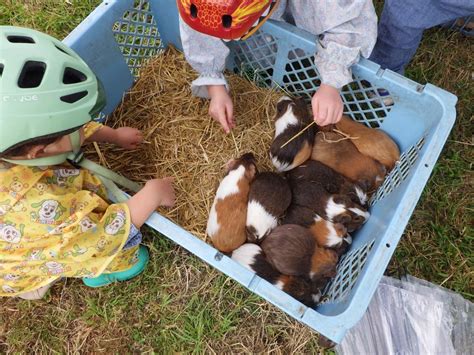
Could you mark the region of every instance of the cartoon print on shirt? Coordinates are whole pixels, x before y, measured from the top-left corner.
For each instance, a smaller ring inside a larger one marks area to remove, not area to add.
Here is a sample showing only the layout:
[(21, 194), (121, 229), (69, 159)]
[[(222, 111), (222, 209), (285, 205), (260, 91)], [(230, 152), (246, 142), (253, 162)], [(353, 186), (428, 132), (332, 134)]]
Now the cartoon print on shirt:
[(50, 199), (44, 200), (38, 203), (34, 203), (30, 206), (36, 209), (39, 208), (38, 212), (31, 212), (31, 220), (43, 224), (57, 224), (58, 219), (66, 210), (58, 201)]
[(65, 267), (63, 266), (65, 265), (55, 261), (49, 261), (40, 266), (41, 270), (49, 275), (59, 275), (65, 273), (63, 272), (69, 271), (69, 267)]
[(105, 222), (106, 224), (105, 228), (105, 232), (110, 235), (124, 234), (124, 230), (122, 228), (125, 224), (126, 220), (126, 216), (125, 211), (121, 210), (120, 210), (115, 213), (112, 213), (110, 217), (107, 218)]
[(47, 182), (56, 184), (60, 187), (65, 187), (67, 183), (71, 184), (74, 180), (76, 177), (80, 175), (80, 170), (78, 169), (74, 169), (63, 168), (55, 170), (54, 171), (54, 177), (48, 178)]
[(25, 225), (24, 224), (20, 224), (18, 229), (15, 224), (10, 223), (6, 222), (7, 223), (0, 224), (0, 240), (2, 240), (6, 242), (14, 244), (18, 244), (20, 241), (23, 235)]

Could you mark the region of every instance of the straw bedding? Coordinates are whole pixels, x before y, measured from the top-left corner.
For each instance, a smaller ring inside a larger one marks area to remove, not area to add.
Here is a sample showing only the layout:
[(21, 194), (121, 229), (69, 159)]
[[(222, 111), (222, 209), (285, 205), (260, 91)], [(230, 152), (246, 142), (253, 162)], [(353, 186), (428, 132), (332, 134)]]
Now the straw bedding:
[(174, 49), (169, 50), (151, 61), (141, 70), (140, 78), (111, 117), (107, 120), (107, 125), (115, 127), (128, 126), (140, 129), (144, 134), (145, 142), (140, 149), (133, 151), (126, 151), (110, 145), (101, 145), (98, 151), (98, 159), (105, 165), (131, 179), (143, 182), (152, 178), (170, 176), (174, 177), (177, 196), (176, 206), (172, 209), (160, 209), (159, 212), (200, 238), (204, 240), (208, 215), (218, 184), (225, 174), (224, 165), (230, 159), (250, 151), (256, 155), (259, 171), (273, 170), (268, 155), (274, 129), (273, 119), (276, 102), (282, 94), (258, 86), (244, 78), (234, 75), (228, 77), (232, 90), (236, 128), (227, 136), (218, 123), (208, 115), (208, 101), (193, 97), (189, 85), (196, 77), (196, 72), (186, 63), (183, 55)]

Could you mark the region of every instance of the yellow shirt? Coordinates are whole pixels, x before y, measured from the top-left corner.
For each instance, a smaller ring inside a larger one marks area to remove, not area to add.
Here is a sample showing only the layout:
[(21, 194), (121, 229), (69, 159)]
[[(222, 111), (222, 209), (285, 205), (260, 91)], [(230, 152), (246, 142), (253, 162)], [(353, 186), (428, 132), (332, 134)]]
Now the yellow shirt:
[(100, 180), (84, 169), (76, 169), (70, 166), (32, 167), (0, 163), (0, 296), (13, 296), (39, 288), (61, 277), (94, 277), (104, 272), (123, 270), (134, 264), (133, 252), (121, 252), (129, 234), (131, 219), (127, 204), (108, 204), (106, 191)]

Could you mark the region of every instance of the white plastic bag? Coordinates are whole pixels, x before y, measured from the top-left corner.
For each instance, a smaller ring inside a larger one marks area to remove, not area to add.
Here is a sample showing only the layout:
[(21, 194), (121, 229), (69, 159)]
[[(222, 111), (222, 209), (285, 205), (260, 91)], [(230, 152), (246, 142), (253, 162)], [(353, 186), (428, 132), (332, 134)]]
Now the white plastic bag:
[(348, 332), (342, 343), (336, 347), (336, 352), (343, 355), (360, 354), (421, 354), (425, 355), (436, 354), (448, 355), (453, 354), (474, 354), (474, 311), (473, 304), (457, 294), (438, 286), (411, 276), (407, 276), (402, 281), (388, 277), (383, 277), (367, 311), (362, 320)]

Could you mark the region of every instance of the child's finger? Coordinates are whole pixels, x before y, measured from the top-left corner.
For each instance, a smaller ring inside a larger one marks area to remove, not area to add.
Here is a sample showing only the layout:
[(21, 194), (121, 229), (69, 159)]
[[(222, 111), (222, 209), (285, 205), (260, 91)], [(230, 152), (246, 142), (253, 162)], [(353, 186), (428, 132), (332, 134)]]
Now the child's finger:
[(313, 118), (316, 123), (318, 123), (318, 119), (319, 101), (314, 99), (312, 101), (312, 108)]
[(319, 105), (318, 114), (318, 118), (319, 124), (324, 125), (326, 124), (327, 116), (327, 107), (324, 105)]
[(235, 123), (233, 113), (233, 108), (231, 105), (227, 105), (226, 107), (226, 111), (227, 121), (229, 128), (233, 128), (235, 127)]

